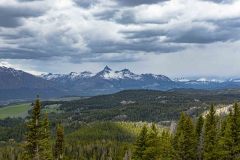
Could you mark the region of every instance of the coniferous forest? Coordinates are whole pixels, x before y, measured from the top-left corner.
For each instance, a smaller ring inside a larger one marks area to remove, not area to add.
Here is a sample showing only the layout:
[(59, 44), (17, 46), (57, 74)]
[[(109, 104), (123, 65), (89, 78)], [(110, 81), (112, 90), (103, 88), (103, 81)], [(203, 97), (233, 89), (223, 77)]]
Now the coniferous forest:
[[(208, 111), (198, 116), (192, 116), (185, 112), (182, 112), (176, 122), (169, 125), (163, 125), (158, 123), (148, 122), (112, 121), (97, 121), (81, 124), (69, 124), (64, 121), (55, 121), (51, 122), (47, 113), (43, 113), (42, 105), (38, 97), (27, 117), (24, 121), (10, 119), (4, 121), (10, 126), (14, 126), (16, 122), (19, 127), (14, 130), (20, 133), (11, 133), (8, 137), (15, 137), (1, 142), (0, 151), (0, 159), (3, 160), (123, 160), (214, 160), (235, 160), (240, 159), (240, 107), (236, 102), (227, 114), (223, 115), (217, 114), (215, 106), (211, 105)], [(23, 139), (16, 136), (23, 134)]]

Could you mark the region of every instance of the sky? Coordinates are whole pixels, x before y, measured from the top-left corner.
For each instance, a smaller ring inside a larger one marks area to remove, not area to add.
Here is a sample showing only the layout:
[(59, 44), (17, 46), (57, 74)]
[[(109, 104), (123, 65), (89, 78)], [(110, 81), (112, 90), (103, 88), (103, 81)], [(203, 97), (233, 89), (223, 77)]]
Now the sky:
[(96, 72), (100, 70), (106, 65), (115, 70), (127, 68), (136, 73), (148, 73), (163, 74), (172, 78), (177, 77), (240, 77), (240, 0), (0, 0), (0, 65), (12, 67), (36, 74), (51, 72), (56, 73), (80, 72), (85, 70)]

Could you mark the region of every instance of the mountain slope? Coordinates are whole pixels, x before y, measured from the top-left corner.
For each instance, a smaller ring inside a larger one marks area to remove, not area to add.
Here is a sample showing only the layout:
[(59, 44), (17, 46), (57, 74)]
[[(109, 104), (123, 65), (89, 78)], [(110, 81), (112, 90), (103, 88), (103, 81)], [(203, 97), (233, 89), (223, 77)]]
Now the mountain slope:
[(16, 70), (12, 68), (2, 67), (0, 67), (0, 101), (11, 99), (30, 99), (35, 97), (39, 94), (43, 97), (53, 97), (61, 95), (63, 95), (63, 92), (59, 90), (57, 85), (51, 81), (46, 80), (40, 77), (38, 77), (20, 70)]
[(41, 78), (22, 71), (20, 70), (16, 70), (12, 68), (2, 67), (0, 67), (0, 89), (9, 89), (28, 88), (39, 88), (37, 89), (49, 88), (55, 86), (54, 83), (51, 82)]
[(164, 91), (169, 90), (176, 88), (186, 88), (199, 89), (214, 90), (219, 89), (240, 88), (240, 80), (236, 79), (222, 80), (201, 78), (194, 80), (182, 79), (184, 78), (172, 80), (164, 75), (146, 74), (136, 74), (127, 69), (124, 69), (119, 71), (115, 71), (107, 66), (102, 70), (95, 74), (88, 71), (82, 72), (80, 73), (72, 72), (68, 74), (55, 74), (51, 73), (38, 76), (33, 75), (20, 70), (16, 70), (12, 68), (0, 67), (0, 100), (10, 99), (14, 99), (31, 98), (39, 94), (43, 97), (53, 97), (74, 95), (89, 96), (104, 94), (107, 94), (129, 89), (149, 89), (160, 90)]

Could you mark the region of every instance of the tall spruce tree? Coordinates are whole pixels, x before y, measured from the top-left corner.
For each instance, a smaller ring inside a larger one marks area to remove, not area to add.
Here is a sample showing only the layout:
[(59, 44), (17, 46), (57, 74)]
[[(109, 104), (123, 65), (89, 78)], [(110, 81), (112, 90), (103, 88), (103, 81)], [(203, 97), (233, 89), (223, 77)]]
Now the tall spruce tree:
[(48, 146), (50, 146), (49, 141), (49, 140), (46, 141), (47, 134), (49, 129), (44, 126), (44, 121), (41, 120), (41, 106), (40, 101), (38, 96), (37, 100), (36, 100), (32, 111), (30, 120), (27, 123), (26, 141), (24, 145), (24, 149), (23, 158), (25, 160), (51, 160), (51, 152), (49, 155), (49, 147), (45, 147)]
[(197, 145), (197, 158), (198, 160), (202, 160), (203, 158), (203, 154), (202, 156), (203, 152), (203, 130), (204, 120), (202, 114), (198, 119), (196, 125), (196, 129)]
[(174, 139), (174, 147), (176, 154), (176, 159), (183, 160), (195, 160), (196, 158), (196, 148), (197, 150), (196, 141), (196, 137), (195, 130), (191, 117), (190, 117), (184, 113), (182, 113), (178, 124), (176, 133)]
[(233, 144), (233, 158), (236, 159), (240, 159), (240, 109), (237, 103), (236, 102), (233, 108), (232, 124), (232, 128)]
[(204, 120), (202, 115), (200, 116), (199, 117), (196, 124), (196, 132), (197, 140), (199, 141), (201, 137), (203, 128)]
[(217, 151), (219, 159), (224, 160), (231, 160), (233, 159), (232, 154), (233, 156), (233, 140), (232, 127), (233, 121), (232, 123), (233, 117), (232, 110), (230, 110), (230, 112), (223, 124), (222, 127), (224, 129), (221, 129), (219, 141), (218, 142), (218, 147), (217, 145), (218, 150)]
[(159, 151), (160, 145), (159, 141), (160, 139), (158, 135), (158, 131), (157, 128), (155, 124), (152, 124), (151, 129), (147, 137), (146, 144), (146, 150), (144, 152), (143, 159), (146, 160), (154, 160), (159, 159), (160, 153), (160, 149)]
[(222, 159), (231, 160), (233, 160), (240, 159), (240, 139), (239, 141), (240, 133), (240, 119), (239, 108), (237, 104), (236, 103), (233, 107), (233, 112), (231, 109), (229, 114), (227, 117), (225, 126), (222, 126), (222, 129), (221, 129), (223, 133), (222, 134), (219, 145), (220, 145), (220, 148), (219, 152)]
[(216, 160), (218, 159), (217, 154), (217, 149), (216, 151), (217, 145), (217, 118), (215, 112), (214, 106), (212, 105), (211, 105), (209, 113), (206, 115), (206, 119), (204, 127), (204, 160)]
[(43, 125), (41, 133), (42, 138), (41, 145), (40, 144), (41, 148), (40, 150), (42, 157), (42, 159), (47, 160), (51, 160), (53, 159), (52, 150), (52, 146), (50, 144), (50, 135), (49, 122), (47, 113), (46, 113), (43, 121), (42, 124)]
[(174, 151), (172, 144), (172, 136), (169, 131), (165, 131), (165, 130), (161, 133), (160, 140), (160, 160), (175, 160)]
[(58, 124), (56, 130), (56, 140), (55, 145), (54, 156), (56, 160), (63, 160), (64, 158), (64, 130), (62, 125), (60, 124)]
[(140, 133), (138, 137), (137, 138), (135, 145), (135, 149), (133, 155), (133, 159), (136, 160), (144, 160), (143, 155), (144, 157), (144, 151), (145, 153), (147, 146), (147, 142), (148, 130), (145, 124), (142, 128)]

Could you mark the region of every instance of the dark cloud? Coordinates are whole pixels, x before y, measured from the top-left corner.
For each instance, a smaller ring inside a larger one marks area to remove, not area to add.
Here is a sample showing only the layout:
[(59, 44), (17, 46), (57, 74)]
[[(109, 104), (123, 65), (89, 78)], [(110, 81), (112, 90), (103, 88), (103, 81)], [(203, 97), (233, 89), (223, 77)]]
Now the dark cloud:
[(16, 27), (22, 24), (21, 23), (21, 22), (19, 18), (13, 17), (1, 16), (0, 14), (0, 26), (5, 27)]
[(88, 8), (96, 4), (96, 3), (100, 3), (99, 2), (98, 0), (74, 0), (75, 3), (81, 7), (86, 8)]
[(163, 53), (167, 53), (179, 51), (183, 49), (185, 49), (181, 46), (176, 46), (169, 43), (160, 43), (157, 38), (152, 38), (146, 39), (148, 38), (144, 38), (140, 39), (136, 42), (127, 40), (127, 38), (125, 43), (123, 42), (117, 42), (119, 43), (113, 42), (101, 42), (103, 41), (89, 43), (88, 46), (91, 50), (91, 53), (116, 53), (116, 52), (120, 53), (139, 52), (144, 52)]
[(170, 37), (171, 37), (170, 41), (172, 42), (181, 43), (206, 43), (221, 42), (219, 41), (224, 42), (230, 40), (233, 36), (234, 35), (230, 32), (226, 30), (216, 29), (218, 30), (212, 31), (205, 28), (197, 27), (193, 28), (192, 28), (184, 32), (178, 33), (177, 35), (174, 31), (172, 34), (170, 32)]
[(236, 41), (240, 39), (240, 21), (237, 17), (232, 19), (226, 19), (219, 21), (218, 20), (212, 21), (206, 21), (207, 23), (211, 23), (217, 26), (216, 29), (210, 29), (203, 27), (196, 26), (185, 31), (176, 33), (177, 32), (169, 32), (167, 36), (172, 37), (170, 41), (172, 42), (181, 43), (208, 43), (221, 42), (232, 41)]
[(169, 30), (146, 29), (145, 30), (137, 31), (127, 31), (123, 32), (126, 36), (127, 39), (154, 39), (157, 41), (158, 37), (164, 37), (167, 39), (162, 42), (165, 43), (197, 43), (201, 44), (206, 43), (223, 42), (230, 41), (235, 41), (240, 39), (240, 19), (236, 18), (233, 19), (227, 19), (219, 21), (218, 20), (212, 21), (207, 21), (206, 19), (205, 23), (209, 23), (215, 25), (217, 29), (209, 29), (207, 26), (203, 27), (200, 22), (200, 25), (196, 24), (191, 27), (188, 29), (176, 28)]
[(154, 38), (161, 36), (166, 36), (167, 34), (167, 32), (165, 31), (150, 29), (144, 29), (146, 30), (138, 31), (125, 31), (121, 33), (124, 33), (126, 36), (126, 38), (131, 39), (141, 39), (152, 38), (156, 37)]
[(232, 3), (234, 1), (232, 0), (202, 0), (205, 1), (210, 1), (216, 3)]
[(135, 23), (135, 16), (133, 12), (131, 11), (126, 11), (122, 13), (120, 17), (115, 19), (115, 20), (117, 23), (126, 24)]
[(29, 7), (31, 6), (21, 5), (0, 5), (0, 26), (7, 27), (16, 27), (22, 24), (22, 23), (21, 19), (23, 18), (36, 17), (42, 15), (44, 12), (44, 10), (40, 9), (36, 9)]
[(169, 0), (118, 0), (118, 2), (120, 5), (129, 6), (135, 6), (145, 4), (153, 4), (162, 2), (167, 1)]
[(96, 13), (94, 16), (98, 19), (104, 20), (108, 20), (111, 21), (116, 13), (120, 10), (118, 9), (109, 9), (111, 10), (104, 11), (100, 13)]

